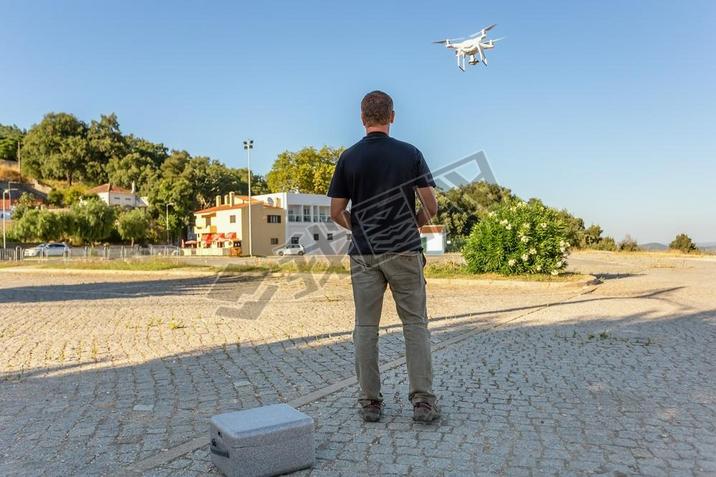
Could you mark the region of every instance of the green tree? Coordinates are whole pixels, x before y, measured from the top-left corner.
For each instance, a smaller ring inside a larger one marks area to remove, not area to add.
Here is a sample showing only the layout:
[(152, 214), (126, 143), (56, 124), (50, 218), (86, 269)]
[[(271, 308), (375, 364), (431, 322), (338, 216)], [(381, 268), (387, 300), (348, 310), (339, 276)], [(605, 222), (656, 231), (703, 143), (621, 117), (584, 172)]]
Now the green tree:
[(307, 147), (295, 152), (285, 151), (278, 156), (266, 178), (268, 186), (271, 192), (290, 191), (297, 191), (303, 193), (326, 194), (338, 159), (344, 148), (333, 148), (325, 146), (319, 150), (313, 147)]
[(618, 244), (619, 251), (634, 252), (640, 250), (637, 241), (627, 234), (623, 240)]
[(151, 157), (143, 155), (139, 152), (131, 152), (121, 158), (110, 158), (105, 168), (109, 182), (125, 188), (130, 189), (133, 182), (139, 192), (146, 191), (154, 181), (156, 181), (159, 175), (159, 170)]
[(64, 192), (60, 189), (52, 189), (48, 194), (47, 202), (50, 205), (58, 207), (64, 207)]
[[(193, 217), (192, 212), (197, 209), (197, 199), (193, 186), (188, 180), (183, 177), (176, 178), (163, 178), (154, 183), (148, 194), (149, 202), (149, 212), (152, 217), (156, 218), (158, 222), (164, 225), (170, 232), (170, 236), (174, 237), (174, 232), (185, 229)], [(168, 208), (169, 221), (167, 225), (166, 219), (167, 203), (171, 204)]]
[(121, 132), (116, 114), (113, 113), (109, 115), (101, 115), (99, 121), (92, 120), (87, 130), (87, 139), (90, 155), (90, 159), (86, 165), (84, 176), (86, 180), (96, 183), (102, 183), (107, 181), (107, 173), (105, 167), (110, 160), (119, 160), (125, 156), (128, 152), (127, 144), (124, 137)]
[(17, 161), (18, 146), (22, 142), (25, 132), (16, 126), (9, 126), (0, 124), (0, 160)]
[(83, 201), (72, 206), (71, 212), (74, 224), (74, 234), (83, 242), (94, 244), (103, 240), (110, 236), (115, 222), (115, 210), (99, 199), (97, 198), (91, 198)]
[(583, 242), (581, 245), (585, 248), (593, 248), (601, 242), (603, 230), (599, 225), (594, 224), (584, 230), (583, 237)]
[(585, 227), (583, 219), (575, 216), (565, 209), (563, 209), (558, 212), (562, 221), (563, 221), (566, 227), (567, 240), (573, 247), (585, 248)]
[(669, 248), (673, 250), (677, 250), (686, 253), (694, 252), (698, 249), (695, 244), (692, 240), (687, 234), (681, 233), (676, 236), (674, 240), (670, 243)]
[[(271, 192), (266, 179), (262, 176), (252, 171), (251, 176), (252, 180), (251, 185), (251, 189), (252, 195), (265, 194)], [(239, 189), (233, 190), (243, 195), (248, 195), (248, 168), (239, 168), (237, 169), (232, 169), (232, 174), (236, 174), (240, 185)]]
[(13, 222), (15, 222), (22, 217), (25, 212), (32, 209), (36, 208), (37, 203), (35, 198), (31, 193), (24, 192), (15, 203), (13, 214)]
[(149, 230), (150, 222), (147, 213), (142, 209), (137, 208), (123, 212), (118, 216), (116, 225), (118, 233), (123, 240), (129, 240), (132, 247), (136, 241), (142, 240), (146, 237)]
[(13, 213), (13, 226), (9, 235), (19, 242), (30, 242), (37, 239), (39, 232), (39, 219), (40, 213), (39, 209), (33, 208), (27, 208), (20, 214)]
[(60, 214), (47, 209), (38, 209), (39, 213), (37, 217), (36, 232), (36, 238), (43, 242), (60, 240), (65, 235), (66, 231), (63, 227), (65, 223), (60, 216)]
[(598, 243), (592, 247), (597, 250), (608, 251), (617, 251), (618, 249), (617, 243), (615, 241), (612, 237), (606, 236), (601, 239)]
[(124, 137), (127, 148), (127, 153), (135, 153), (143, 157), (149, 158), (158, 169), (169, 155), (166, 147), (162, 144), (153, 143), (130, 134)]
[(41, 122), (30, 129), (24, 139), (21, 151), (21, 166), (24, 174), (38, 178), (65, 179), (70, 186), (74, 179), (83, 177), (90, 155), (89, 147), (86, 137), (87, 125), (74, 116), (66, 113), (48, 113)]

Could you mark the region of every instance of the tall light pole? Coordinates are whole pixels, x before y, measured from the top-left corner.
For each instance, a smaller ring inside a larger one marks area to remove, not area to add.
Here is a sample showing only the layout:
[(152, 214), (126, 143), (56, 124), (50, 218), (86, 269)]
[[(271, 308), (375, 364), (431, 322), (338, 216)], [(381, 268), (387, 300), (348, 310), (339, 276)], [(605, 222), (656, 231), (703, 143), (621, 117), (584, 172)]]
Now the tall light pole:
[(10, 188), (11, 182), (8, 182), (8, 187), (3, 190), (2, 197), (2, 229), (3, 249), (7, 248), (6, 247), (6, 214), (5, 200), (6, 193), (10, 198), (10, 193), (18, 189)]
[(169, 220), (168, 209), (170, 205), (174, 206), (174, 202), (168, 202), (166, 203), (165, 204), (165, 209), (166, 239), (167, 245), (169, 245)]
[(252, 256), (252, 213), (251, 190), (251, 176), (250, 159), (251, 151), (253, 148), (253, 140), (249, 139), (243, 141), (244, 148), (247, 152), (248, 180), (248, 234), (249, 252), (249, 256)]

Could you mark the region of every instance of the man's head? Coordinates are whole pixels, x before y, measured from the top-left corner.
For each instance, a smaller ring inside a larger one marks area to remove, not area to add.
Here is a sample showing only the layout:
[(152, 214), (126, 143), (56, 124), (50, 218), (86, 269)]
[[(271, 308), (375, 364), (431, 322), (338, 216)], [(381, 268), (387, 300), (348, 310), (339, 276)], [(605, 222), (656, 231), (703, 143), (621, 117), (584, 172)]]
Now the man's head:
[(387, 128), (394, 119), (393, 101), (389, 95), (381, 91), (376, 90), (365, 95), (361, 102), (361, 114), (363, 125), (368, 129), (370, 128), (378, 130)]

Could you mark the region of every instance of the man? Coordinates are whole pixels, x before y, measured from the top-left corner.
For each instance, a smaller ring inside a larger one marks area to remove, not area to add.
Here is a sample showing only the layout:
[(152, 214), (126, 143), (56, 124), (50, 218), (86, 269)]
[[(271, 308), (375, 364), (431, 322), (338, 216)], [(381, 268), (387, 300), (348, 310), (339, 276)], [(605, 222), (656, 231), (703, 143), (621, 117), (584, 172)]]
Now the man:
[[(406, 349), (406, 358), (410, 385), (409, 398), (414, 407), (413, 419), (420, 422), (430, 422), (438, 418), (439, 414), (432, 388), (432, 370), (429, 332), (427, 326), (426, 292), (423, 271), (425, 262), (418, 228), (429, 221), (437, 212), (437, 203), (434, 191), (435, 183), (420, 151), (412, 145), (389, 137), (389, 131), (395, 117), (392, 99), (385, 92), (373, 91), (365, 96), (361, 103), (361, 115), (367, 136), (341, 154), (328, 193), (331, 198), (331, 217), (338, 224), (352, 231), (350, 254), (352, 283), (355, 306), (355, 325), (353, 337), (355, 347), (356, 371), (360, 387), (359, 404), (364, 421), (374, 422), (379, 420), (383, 410), (378, 351), (378, 333), (385, 288), (389, 285), (402, 323)], [(422, 206), (416, 214), (416, 191)], [(352, 209), (347, 209), (350, 200)]]

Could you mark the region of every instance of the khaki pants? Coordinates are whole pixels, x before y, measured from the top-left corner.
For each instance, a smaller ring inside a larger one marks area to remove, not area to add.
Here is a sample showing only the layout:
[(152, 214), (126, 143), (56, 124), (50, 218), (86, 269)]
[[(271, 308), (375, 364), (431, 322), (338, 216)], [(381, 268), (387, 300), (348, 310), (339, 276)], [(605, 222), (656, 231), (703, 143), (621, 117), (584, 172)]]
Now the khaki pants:
[(432, 391), (432, 370), (430, 336), (427, 326), (427, 318), (425, 280), (423, 275), (424, 257), (420, 252), (371, 255), (351, 255), (351, 274), (355, 308), (355, 327), (353, 335), (355, 350), (355, 366), (360, 388), (359, 403), (364, 404), (371, 400), (382, 401), (378, 348), (378, 333), (383, 301), (386, 285), (390, 285), (391, 290), (402, 325), (406, 349), (406, 358), (409, 381), (409, 398), (412, 403), (423, 402), (435, 403), (435, 396)]

